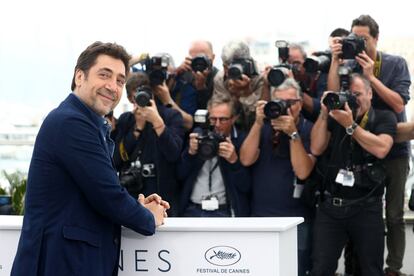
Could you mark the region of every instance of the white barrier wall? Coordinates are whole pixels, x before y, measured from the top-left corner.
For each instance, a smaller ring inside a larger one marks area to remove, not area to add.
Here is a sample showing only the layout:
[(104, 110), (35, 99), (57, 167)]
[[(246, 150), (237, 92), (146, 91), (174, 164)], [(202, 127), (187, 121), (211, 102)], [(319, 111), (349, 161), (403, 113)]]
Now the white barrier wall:
[[(287, 275), (292, 276), (297, 275), (297, 225), (302, 222), (303, 218), (167, 218), (164, 225), (158, 229), (156, 235), (149, 237), (144, 237), (128, 229), (123, 228), (122, 239), (121, 256), (119, 266), (119, 276), (136, 275), (194, 276), (229, 275), (238, 275), (261, 276), (266, 275), (283, 276)], [(22, 217), (16, 216), (0, 216), (0, 276), (9, 275), (16, 250), (22, 222)]]

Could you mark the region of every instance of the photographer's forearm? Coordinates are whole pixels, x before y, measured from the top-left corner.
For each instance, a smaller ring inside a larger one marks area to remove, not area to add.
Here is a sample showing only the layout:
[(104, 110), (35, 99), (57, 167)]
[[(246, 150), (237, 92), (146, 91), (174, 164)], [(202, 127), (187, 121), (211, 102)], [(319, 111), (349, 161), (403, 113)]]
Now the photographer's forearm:
[(397, 126), (397, 134), (395, 138), (395, 142), (397, 143), (407, 141), (414, 139), (414, 122), (408, 122), (404, 123), (398, 123)]
[(386, 134), (382, 134), (376, 135), (358, 126), (355, 130), (353, 137), (363, 149), (367, 151), (376, 157), (380, 159), (385, 158), (388, 153), (393, 145), (393, 139), (390, 135)]
[(303, 93), (303, 107), (307, 112), (312, 113), (313, 113), (314, 108), (312, 107), (314, 106), (313, 99), (312, 97), (305, 93)]
[(183, 110), (173, 101), (171, 101), (170, 104), (171, 104), (173, 109), (177, 110), (182, 115), (183, 119), (183, 125), (186, 130), (190, 130), (193, 126), (193, 117), (189, 114), (187, 113)]
[(370, 79), (370, 80), (372, 88), (376, 91), (376, 93), (386, 104), (392, 108), (394, 112), (399, 113), (403, 111), (404, 111), (405, 105), (404, 101), (401, 95), (398, 93), (385, 86), (381, 81), (374, 76)]
[(312, 129), (311, 134), (311, 151), (313, 155), (318, 156), (322, 154), (326, 149), (328, 145), (330, 137), (330, 133), (327, 128), (328, 122), (328, 114), (326, 114), (322, 109), (320, 113), (320, 114)]
[(306, 179), (309, 176), (313, 169), (315, 162), (315, 158), (311, 155), (308, 154), (305, 149), (301, 140), (302, 139), (297, 139), (295, 140), (290, 140), (290, 151), (291, 161), (292, 167), (297, 177), (302, 180)]
[(240, 162), (245, 166), (249, 166), (253, 164), (257, 159), (259, 155), (260, 150), (259, 149), (259, 145), (262, 125), (258, 124), (260, 123), (255, 122), (251, 128), (251, 129), (248, 135), (244, 141), (240, 150)]
[(327, 91), (339, 91), (340, 87), (339, 74), (338, 76), (339, 61), (334, 59), (332, 59), (331, 65), (329, 70), (327, 84)]

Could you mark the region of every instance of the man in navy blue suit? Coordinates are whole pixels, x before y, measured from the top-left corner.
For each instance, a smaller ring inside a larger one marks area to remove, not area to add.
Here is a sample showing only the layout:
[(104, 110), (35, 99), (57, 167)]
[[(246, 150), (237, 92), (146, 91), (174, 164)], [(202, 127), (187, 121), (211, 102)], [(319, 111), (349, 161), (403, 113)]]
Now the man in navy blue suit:
[(72, 93), (54, 110), (46, 118), (38, 134), (29, 171), (23, 226), (18, 248), (11, 275), (60, 275), (117, 275), (120, 244), (121, 224), (143, 235), (154, 234), (156, 226), (162, 225), (169, 204), (156, 194), (151, 195), (146, 198), (141, 194), (138, 199), (131, 197), (125, 189), (121, 187), (112, 161), (114, 145), (109, 136), (110, 128), (103, 116), (113, 110), (120, 100), (125, 80), (129, 70), (128, 65), (130, 57), (122, 46), (111, 43), (94, 42), (78, 58), (72, 83)]

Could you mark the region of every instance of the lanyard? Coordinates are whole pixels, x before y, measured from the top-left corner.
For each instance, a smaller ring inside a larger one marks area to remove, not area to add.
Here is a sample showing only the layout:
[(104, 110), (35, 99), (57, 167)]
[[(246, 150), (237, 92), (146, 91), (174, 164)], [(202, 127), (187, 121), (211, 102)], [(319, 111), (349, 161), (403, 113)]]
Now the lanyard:
[(212, 174), (217, 167), (218, 167), (218, 162), (219, 164), (218, 156), (217, 159), (214, 165), (213, 164), (213, 160), (215, 159), (212, 159), (208, 162), (210, 162), (209, 179), (209, 184), (208, 182), (209, 187), (209, 191), (211, 194), (212, 188)]
[(382, 60), (382, 56), (381, 52), (378, 51), (377, 54), (374, 66), (374, 76), (377, 78), (379, 78), (381, 71)]

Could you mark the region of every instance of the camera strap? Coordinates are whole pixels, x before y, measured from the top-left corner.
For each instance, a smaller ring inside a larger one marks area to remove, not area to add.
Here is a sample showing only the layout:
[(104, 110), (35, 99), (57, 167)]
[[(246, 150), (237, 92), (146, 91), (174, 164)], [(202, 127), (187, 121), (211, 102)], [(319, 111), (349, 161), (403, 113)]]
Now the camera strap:
[(378, 78), (379, 78), (381, 72), (382, 58), (382, 53), (379, 51), (378, 50), (374, 66), (374, 72), (373, 72), (375, 77)]
[[(209, 184), (208, 182), (209, 188), (209, 192), (213, 191), (212, 190), (212, 175), (214, 171), (215, 171), (219, 164), (219, 160), (217, 157), (207, 161), (210, 162), (209, 179)], [(215, 159), (216, 162), (215, 162), (213, 166), (214, 159)]]

